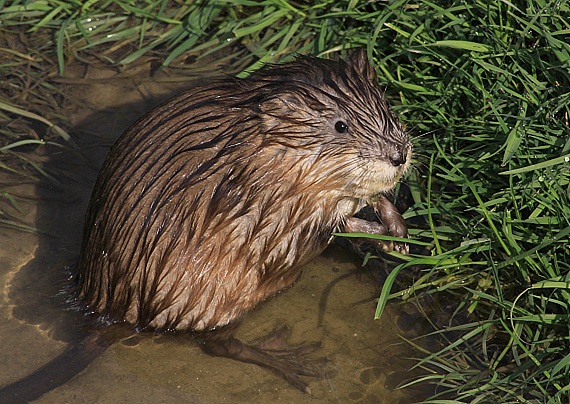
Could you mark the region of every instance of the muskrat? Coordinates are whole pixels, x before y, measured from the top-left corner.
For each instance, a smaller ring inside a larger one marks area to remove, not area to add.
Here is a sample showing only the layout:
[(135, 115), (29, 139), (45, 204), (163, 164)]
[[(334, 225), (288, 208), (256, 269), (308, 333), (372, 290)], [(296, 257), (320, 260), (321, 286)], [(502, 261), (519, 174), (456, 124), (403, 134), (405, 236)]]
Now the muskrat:
[[(409, 166), (412, 150), (407, 134), (387, 104), (364, 50), (355, 52), (346, 60), (333, 61), (300, 55), (295, 61), (266, 67), (244, 79), (228, 78), (178, 94), (141, 118), (116, 141), (103, 165), (89, 203), (75, 282), (75, 297), (85, 310), (98, 319), (98, 325), (127, 324), (131, 331), (190, 332), (199, 335), (207, 352), (265, 366), (302, 391), (309, 389), (299, 376), (319, 376), (298, 357), (312, 350), (312, 344), (292, 351), (293, 355), (275, 354), (275, 346), (283, 349), (284, 328), (269, 336), (262, 345), (251, 347), (232, 337), (231, 324), (262, 301), (295, 283), (304, 264), (321, 253), (338, 232), (368, 232), (408, 237), (403, 218), (383, 194), (391, 190)], [(352, 216), (367, 204), (375, 208), (381, 222), (369, 222)], [(382, 247), (407, 253), (406, 243), (384, 243)], [(100, 347), (89, 352), (98, 352), (108, 346), (93, 335), (89, 344)]]

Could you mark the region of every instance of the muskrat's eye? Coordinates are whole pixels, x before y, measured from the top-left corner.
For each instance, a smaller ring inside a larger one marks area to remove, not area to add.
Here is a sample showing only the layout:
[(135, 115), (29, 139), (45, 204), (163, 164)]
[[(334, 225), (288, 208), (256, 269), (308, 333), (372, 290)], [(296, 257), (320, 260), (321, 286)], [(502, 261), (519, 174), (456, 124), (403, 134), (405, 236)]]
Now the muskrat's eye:
[(348, 131), (348, 126), (344, 121), (340, 121), (340, 120), (336, 122), (335, 127), (336, 131), (339, 133), (347, 133)]

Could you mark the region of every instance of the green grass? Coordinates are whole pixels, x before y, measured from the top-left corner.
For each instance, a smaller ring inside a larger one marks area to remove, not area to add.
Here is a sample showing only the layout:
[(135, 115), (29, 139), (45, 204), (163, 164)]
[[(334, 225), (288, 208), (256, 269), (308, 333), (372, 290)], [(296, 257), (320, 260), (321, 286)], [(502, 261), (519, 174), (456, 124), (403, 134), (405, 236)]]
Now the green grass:
[[(426, 229), (412, 229), (412, 236), (432, 240), (431, 256), (411, 257), (391, 274), (381, 300), (380, 309), (388, 298), (404, 297), (409, 299), (420, 294), (433, 294), (460, 299), (459, 311), (471, 312), (474, 323), (447, 328), (446, 332), (462, 330), (463, 339), (448, 342), (440, 351), (427, 354), (418, 364), (434, 371), (426, 380), (440, 385), (442, 391), (452, 389), (456, 400), (476, 402), (567, 402), (570, 396), (570, 263), (570, 129), (568, 125), (570, 108), (570, 31), (568, 2), (508, 2), (480, 2), (469, 3), (417, 3), (417, 7), (405, 9), (411, 2), (392, 3), (393, 11), (384, 24), (386, 35), (393, 39), (387, 48), (381, 48), (381, 73), (399, 102), (397, 110), (417, 135), (418, 165), (410, 180), (416, 191), (416, 205), (406, 216), (427, 218)], [(421, 264), (423, 271), (410, 288), (394, 293), (391, 283), (399, 272)]]
[[(418, 347), (418, 366), (426, 368), (426, 377), (409, 383), (429, 382), (439, 386), (432, 402), (508, 402), (565, 403), (570, 396), (570, 45), (570, 6), (568, 0), (466, 1), (424, 1), (420, 0), (295, 2), (283, 0), (194, 2), (177, 8), (169, 1), (40, 1), (0, 2), (0, 35), (15, 32), (27, 38), (30, 46), (12, 49), (6, 41), (0, 47), (0, 73), (12, 79), (10, 88), (0, 83), (0, 105), (24, 105), (50, 122), (45, 139), (26, 135), (25, 131), (12, 138), (2, 131), (0, 147), (13, 152), (18, 142), (29, 139), (65, 142), (51, 122), (64, 125), (57, 115), (58, 95), (53, 79), (64, 72), (68, 62), (97, 60), (119, 66), (150, 57), (161, 61), (163, 68), (182, 73), (192, 68), (192, 60), (214, 55), (228, 58), (230, 70), (254, 69), (267, 62), (284, 60), (296, 52), (326, 56), (365, 46), (377, 65), (380, 81), (387, 86), (387, 94), (415, 141), (416, 165), (406, 179), (415, 203), (405, 215), (411, 221), (411, 238), (420, 241), (421, 254), (402, 258), (389, 276), (379, 301), (378, 316), (387, 302), (411, 302), (429, 296), (458, 302), (456, 314), (469, 314), (468, 322), (433, 330), (443, 343), (437, 352), (426, 352), (418, 340), (408, 342)], [(0, 122), (18, 116), (26, 123), (29, 117), (5, 110)], [(446, 340), (451, 334), (463, 337)]]

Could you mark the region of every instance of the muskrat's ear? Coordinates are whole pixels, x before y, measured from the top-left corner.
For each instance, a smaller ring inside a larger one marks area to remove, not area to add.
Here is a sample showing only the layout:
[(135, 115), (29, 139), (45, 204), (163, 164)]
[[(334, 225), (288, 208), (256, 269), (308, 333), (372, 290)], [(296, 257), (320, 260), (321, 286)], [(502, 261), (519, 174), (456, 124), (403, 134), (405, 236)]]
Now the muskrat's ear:
[(378, 79), (375, 71), (372, 65), (368, 59), (366, 49), (364, 48), (360, 48), (355, 51), (351, 53), (349, 57), (349, 61), (352, 65), (355, 71), (363, 75), (367, 80), (371, 82), (376, 83)]
[(271, 96), (259, 103), (259, 110), (264, 113), (271, 115), (278, 113), (288, 112), (289, 113), (294, 112), (298, 112), (303, 110), (303, 105), (299, 97), (292, 93), (288, 92), (284, 92), (276, 95)]

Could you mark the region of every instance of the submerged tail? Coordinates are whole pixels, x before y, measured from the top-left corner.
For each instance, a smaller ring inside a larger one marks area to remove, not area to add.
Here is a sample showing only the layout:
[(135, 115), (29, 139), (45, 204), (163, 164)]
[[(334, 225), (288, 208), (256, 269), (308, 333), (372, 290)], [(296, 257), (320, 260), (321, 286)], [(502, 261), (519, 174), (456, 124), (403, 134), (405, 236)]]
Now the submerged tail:
[(48, 363), (30, 375), (5, 387), (0, 389), (0, 404), (9, 404), (26, 403), (37, 399), (46, 393), (59, 386), (69, 381), (83, 370), (99, 355), (103, 352), (114, 342), (114, 338), (107, 338), (96, 331), (91, 333), (80, 342), (69, 346), (65, 351)]

